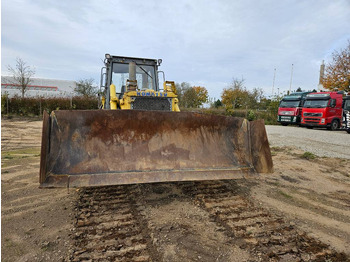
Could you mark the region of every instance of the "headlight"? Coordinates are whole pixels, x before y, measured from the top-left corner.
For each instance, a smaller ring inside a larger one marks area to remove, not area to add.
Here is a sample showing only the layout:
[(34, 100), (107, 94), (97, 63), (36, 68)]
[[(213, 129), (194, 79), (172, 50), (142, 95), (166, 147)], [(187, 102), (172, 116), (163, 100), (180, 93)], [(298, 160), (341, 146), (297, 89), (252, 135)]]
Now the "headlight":
[(301, 122), (304, 122), (304, 120), (305, 119), (301, 118)]
[(322, 125), (323, 124), (325, 123), (325, 119), (323, 117), (321, 120)]

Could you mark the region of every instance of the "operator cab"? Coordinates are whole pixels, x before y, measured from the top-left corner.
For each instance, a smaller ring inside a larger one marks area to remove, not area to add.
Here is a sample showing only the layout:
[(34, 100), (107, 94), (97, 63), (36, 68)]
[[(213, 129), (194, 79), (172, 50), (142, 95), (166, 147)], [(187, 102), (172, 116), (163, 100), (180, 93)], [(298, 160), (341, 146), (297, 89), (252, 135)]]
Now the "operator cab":
[[(155, 67), (150, 65), (144, 65), (140, 63), (136, 63), (136, 78), (138, 85), (138, 89), (144, 90), (151, 89), (157, 91), (155, 72)], [(111, 71), (111, 84), (115, 84), (117, 94), (123, 93), (123, 86), (125, 90), (125, 86), (126, 82), (129, 78), (129, 64), (121, 62), (113, 62), (111, 66), (112, 70)]]
[[(110, 87), (111, 83), (115, 85), (115, 91), (116, 95), (119, 99), (123, 99), (124, 93), (128, 91), (128, 85), (133, 85), (134, 83), (130, 79), (136, 80), (135, 89), (142, 91), (148, 90), (159, 91), (158, 70), (161, 60), (142, 58), (115, 56), (107, 54), (106, 53), (104, 61), (105, 67), (102, 68), (101, 73), (100, 93), (104, 92), (104, 95), (107, 99), (106, 108), (109, 108)], [(130, 64), (134, 65), (133, 71), (130, 71)], [(129, 91), (131, 90), (129, 87)]]

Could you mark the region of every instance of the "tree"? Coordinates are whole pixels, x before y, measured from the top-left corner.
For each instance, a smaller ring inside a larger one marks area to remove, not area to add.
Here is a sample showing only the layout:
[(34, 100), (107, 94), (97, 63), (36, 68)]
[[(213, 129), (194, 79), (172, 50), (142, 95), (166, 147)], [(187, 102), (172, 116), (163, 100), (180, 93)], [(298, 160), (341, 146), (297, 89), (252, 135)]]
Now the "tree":
[(193, 88), (196, 94), (196, 96), (195, 107), (199, 107), (203, 105), (204, 103), (208, 102), (208, 98), (209, 98), (207, 89), (204, 87), (199, 86), (195, 86), (191, 88)]
[(264, 97), (264, 94), (262, 89), (260, 88), (253, 88), (253, 91), (247, 91), (248, 93), (248, 100), (246, 104), (250, 109), (258, 108), (261, 102)]
[(228, 88), (224, 89), (221, 97), (222, 99), (222, 103), (225, 105), (226, 109), (233, 109), (246, 108), (254, 109), (258, 108), (260, 104), (264, 98), (263, 90), (260, 88), (255, 88), (251, 91), (247, 90), (244, 84), (244, 79), (239, 80), (234, 78), (232, 83)]
[(223, 106), (223, 105), (220, 99), (216, 100), (212, 105), (213, 107), (218, 108)]
[(185, 102), (183, 98), (185, 92), (190, 88), (191, 88), (191, 86), (190, 84), (186, 82), (182, 82), (181, 84), (177, 83), (176, 84), (177, 94), (179, 101), (179, 106), (181, 107), (185, 107)]
[(182, 82), (181, 84), (176, 84), (177, 93), (179, 101), (179, 105), (180, 107), (189, 108), (197, 108), (199, 107), (208, 101), (208, 92), (205, 87), (196, 86), (192, 87), (191, 86), (190, 84), (186, 82)]
[(82, 79), (78, 81), (77, 80), (76, 86), (74, 89), (75, 92), (79, 95), (86, 97), (92, 97), (96, 96), (98, 92), (97, 88), (98, 87), (94, 85), (94, 79), (92, 78), (88, 79)]
[(332, 55), (332, 61), (326, 66), (325, 75), (323, 79), (323, 83), (324, 88), (331, 90), (337, 89), (339, 90), (350, 91), (350, 40), (349, 40), (346, 48), (339, 51), (334, 51)]
[(222, 97), (221, 95), (222, 101), (222, 102), (225, 106), (228, 109), (232, 109), (241, 108), (245, 103), (248, 99), (248, 92), (247, 92), (245, 87), (244, 86), (244, 79), (240, 80), (234, 78), (232, 83), (229, 88), (223, 90)]
[(26, 91), (29, 85), (32, 81), (32, 77), (33, 77), (35, 73), (35, 69), (27, 65), (25, 61), (20, 58), (16, 58), (16, 64), (15, 68), (11, 67), (12, 66), (8, 65), (8, 70), (11, 75), (13, 78), (13, 84), (17, 85), (21, 91), (22, 97), (23, 98)]

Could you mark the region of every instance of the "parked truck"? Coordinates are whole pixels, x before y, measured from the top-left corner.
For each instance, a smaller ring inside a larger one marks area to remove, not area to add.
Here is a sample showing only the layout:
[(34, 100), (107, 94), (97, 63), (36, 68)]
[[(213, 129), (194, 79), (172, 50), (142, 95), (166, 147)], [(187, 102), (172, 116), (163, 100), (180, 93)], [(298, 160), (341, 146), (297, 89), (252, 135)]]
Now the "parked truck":
[(306, 99), (304, 103), (302, 112), (301, 125), (308, 128), (319, 127), (324, 127), (330, 130), (335, 130), (341, 127), (342, 120), (342, 112), (343, 92), (317, 92), (315, 93), (311, 93), (306, 95)]
[(350, 95), (349, 95), (343, 98), (343, 121), (342, 125), (345, 130), (350, 134)]
[(310, 92), (296, 92), (294, 93), (289, 94), (291, 95), (284, 96), (279, 105), (278, 112), (278, 117), (277, 121), (283, 125), (283, 126), (287, 126), (289, 124), (300, 124), (301, 118), (302, 107), (305, 100), (307, 94), (312, 93)]

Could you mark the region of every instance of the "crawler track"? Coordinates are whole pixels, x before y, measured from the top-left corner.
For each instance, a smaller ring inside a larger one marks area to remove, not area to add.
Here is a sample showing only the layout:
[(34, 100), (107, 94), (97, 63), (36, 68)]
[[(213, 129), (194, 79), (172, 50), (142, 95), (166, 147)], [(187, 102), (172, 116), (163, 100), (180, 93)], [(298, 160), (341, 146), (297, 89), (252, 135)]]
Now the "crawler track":
[(209, 181), (207, 182), (182, 184), (183, 191), (194, 198), (200, 205), (203, 208), (209, 212), (212, 218), (219, 224), (227, 229), (227, 233), (231, 234), (237, 240), (237, 244), (242, 248), (249, 249), (255, 258), (254, 261), (349, 261), (345, 254), (335, 252), (326, 245), (308, 236), (303, 232), (298, 231), (293, 225), (283, 220), (283, 218), (270, 214), (265, 210), (256, 206), (239, 192), (239, 187), (233, 182), (221, 182)]
[(135, 211), (135, 203), (128, 197), (134, 194), (135, 187), (129, 186), (118, 186), (116, 187), (102, 187), (98, 188), (82, 189), (76, 209), (77, 209), (74, 238), (75, 240), (75, 249), (71, 258), (72, 261), (150, 261), (149, 249), (147, 245), (147, 240), (144, 236), (141, 222)]
[[(242, 193), (240, 188), (235, 182), (213, 181), (201, 182), (175, 183), (164, 184), (168, 188), (177, 189), (167, 194), (162, 193), (162, 197), (149, 199), (145, 196), (158, 185), (140, 185), (105, 187), (85, 189), (81, 190), (76, 207), (76, 219), (74, 235), (75, 246), (71, 256), (71, 261), (165, 261), (161, 241), (155, 239), (156, 232), (150, 226), (149, 220), (157, 219), (145, 210), (151, 206), (166, 205), (173, 201), (190, 203), (189, 208), (198, 206), (209, 214), (210, 220), (214, 221), (213, 225), (219, 229), (223, 229), (231, 244), (250, 254), (250, 259), (246, 261), (350, 261), (343, 253), (337, 253), (324, 244), (308, 236), (283, 219), (255, 205)], [(213, 261), (201, 253), (197, 256), (202, 258), (198, 261)], [(170, 229), (166, 234), (174, 234)], [(205, 242), (200, 244), (205, 247)]]

